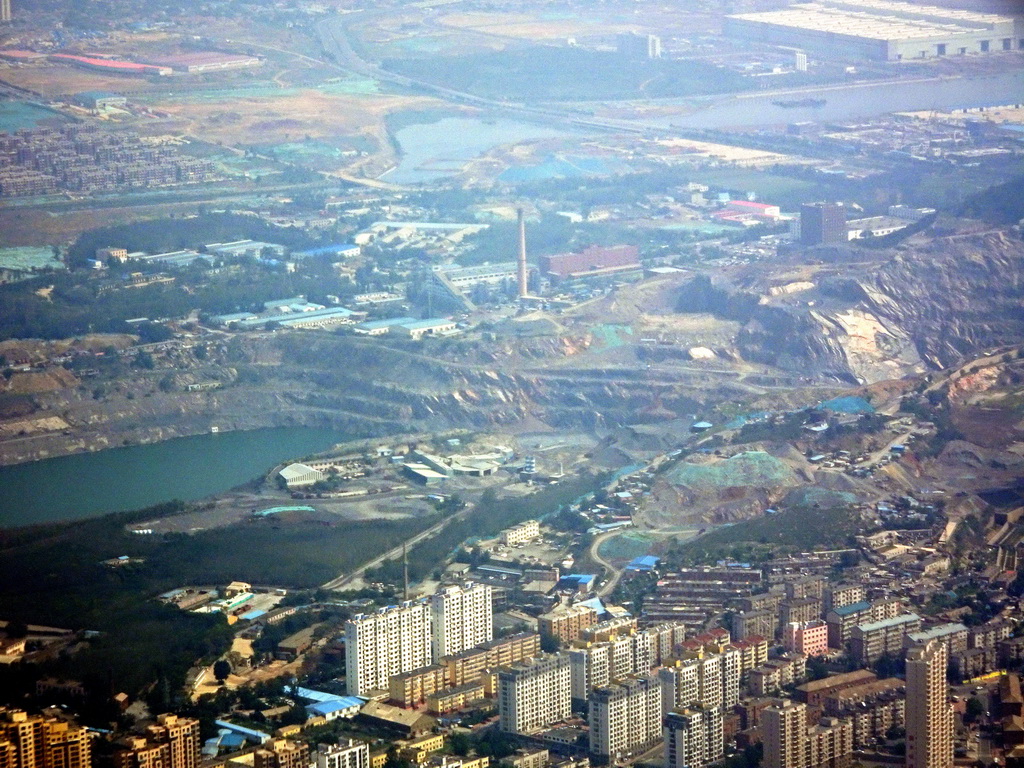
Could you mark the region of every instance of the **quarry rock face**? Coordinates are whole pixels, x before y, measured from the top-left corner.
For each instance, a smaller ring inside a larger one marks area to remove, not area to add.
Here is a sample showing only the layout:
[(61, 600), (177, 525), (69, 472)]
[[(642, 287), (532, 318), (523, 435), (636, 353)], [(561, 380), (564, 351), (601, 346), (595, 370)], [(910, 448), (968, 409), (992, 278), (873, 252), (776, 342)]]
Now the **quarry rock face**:
[(747, 360), (860, 382), (878, 381), (945, 367), (986, 348), (1019, 342), (1024, 336), (1024, 242), (1007, 231), (939, 238), (896, 252), (888, 252), (876, 264), (854, 263), (825, 265), (814, 283), (802, 282), (799, 291), (780, 291), (772, 283), (770, 272), (733, 276), (729, 281), (699, 276), (681, 288), (676, 309), (682, 312), (708, 312), (744, 323), (736, 339), (737, 350)]

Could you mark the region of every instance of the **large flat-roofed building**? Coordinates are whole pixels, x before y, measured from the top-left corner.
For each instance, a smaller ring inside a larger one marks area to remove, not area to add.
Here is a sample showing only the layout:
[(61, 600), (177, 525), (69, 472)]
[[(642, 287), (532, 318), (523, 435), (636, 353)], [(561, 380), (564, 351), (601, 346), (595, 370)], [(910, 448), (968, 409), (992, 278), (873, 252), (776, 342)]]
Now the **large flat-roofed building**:
[(540, 257), (541, 271), (556, 280), (574, 279), (586, 277), (612, 274), (641, 269), (638, 247), (630, 245), (622, 245), (609, 247), (593, 245), (580, 252), (545, 256)]
[(783, 10), (732, 15), (725, 18), (723, 32), (728, 36), (749, 41), (817, 50), (832, 57), (896, 61), (1024, 49), (1024, 40), (1012, 17), (889, 0), (818, 0), (813, 2), (795, 4)]

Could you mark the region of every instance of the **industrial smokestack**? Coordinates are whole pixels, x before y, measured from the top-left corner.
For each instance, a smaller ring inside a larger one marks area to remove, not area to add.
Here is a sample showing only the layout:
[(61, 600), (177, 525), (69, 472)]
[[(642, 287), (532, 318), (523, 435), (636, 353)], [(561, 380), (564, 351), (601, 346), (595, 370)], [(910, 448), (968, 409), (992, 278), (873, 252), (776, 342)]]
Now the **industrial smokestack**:
[(526, 248), (525, 222), (523, 209), (521, 206), (517, 211), (519, 238), (518, 269), (518, 295), (520, 299), (525, 299), (528, 295), (528, 289), (527, 285), (528, 277)]

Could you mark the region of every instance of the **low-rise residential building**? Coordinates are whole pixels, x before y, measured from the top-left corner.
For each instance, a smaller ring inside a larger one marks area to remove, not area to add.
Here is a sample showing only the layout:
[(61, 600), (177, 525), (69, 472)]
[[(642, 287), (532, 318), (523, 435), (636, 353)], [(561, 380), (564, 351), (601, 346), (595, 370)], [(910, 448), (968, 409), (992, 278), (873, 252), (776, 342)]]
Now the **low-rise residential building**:
[(560, 606), (553, 610), (538, 617), (538, 629), (542, 638), (547, 637), (564, 644), (579, 639), (583, 630), (597, 623), (597, 613), (590, 607), (579, 604), (572, 606)]
[(501, 543), (507, 546), (516, 546), (530, 541), (540, 536), (540, 525), (538, 520), (527, 520), (509, 528), (503, 530), (500, 534)]
[(429, 696), (445, 688), (445, 668), (441, 665), (434, 664), (391, 676), (389, 680), (389, 700), (404, 707), (414, 706), (425, 701)]
[(792, 652), (803, 654), (807, 656), (822, 656), (828, 653), (828, 626), (823, 620), (815, 619), (815, 620), (799, 623), (794, 622), (785, 626), (783, 637), (783, 644), (786, 649)]

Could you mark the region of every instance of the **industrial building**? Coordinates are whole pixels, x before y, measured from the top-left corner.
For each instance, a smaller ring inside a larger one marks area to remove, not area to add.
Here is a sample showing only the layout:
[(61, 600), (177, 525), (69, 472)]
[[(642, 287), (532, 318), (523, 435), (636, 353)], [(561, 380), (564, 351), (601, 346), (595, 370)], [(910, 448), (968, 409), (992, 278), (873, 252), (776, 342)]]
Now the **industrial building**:
[(52, 54), (51, 58), (83, 68), (111, 74), (136, 75), (148, 75), (167, 76), (173, 73), (171, 68), (103, 58), (82, 56), (67, 54)]
[(896, 61), (1024, 49), (1024, 30), (1012, 17), (889, 0), (817, 0), (816, 2), (800, 3), (783, 10), (732, 15), (724, 19), (723, 32), (728, 36), (746, 41), (810, 49), (837, 58)]
[(86, 91), (75, 95), (74, 100), (77, 104), (92, 110), (101, 110), (109, 108), (119, 108), (127, 106), (127, 98), (118, 94), (102, 91)]
[(591, 246), (578, 253), (567, 253), (540, 257), (541, 271), (554, 280), (563, 280), (608, 275), (637, 270), (642, 268), (639, 262), (639, 251), (637, 247), (629, 245), (611, 246)]
[(154, 65), (169, 68), (178, 73), (195, 74), (249, 68), (260, 66), (262, 62), (256, 57), (252, 56), (214, 52), (195, 52), (152, 57), (146, 62)]

